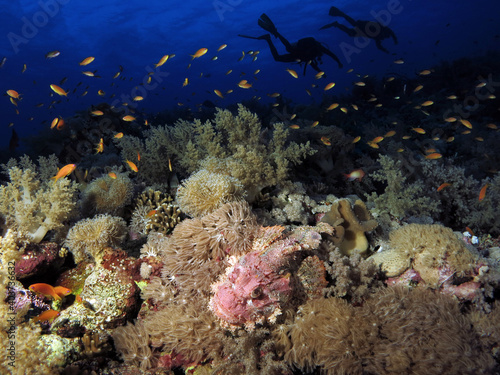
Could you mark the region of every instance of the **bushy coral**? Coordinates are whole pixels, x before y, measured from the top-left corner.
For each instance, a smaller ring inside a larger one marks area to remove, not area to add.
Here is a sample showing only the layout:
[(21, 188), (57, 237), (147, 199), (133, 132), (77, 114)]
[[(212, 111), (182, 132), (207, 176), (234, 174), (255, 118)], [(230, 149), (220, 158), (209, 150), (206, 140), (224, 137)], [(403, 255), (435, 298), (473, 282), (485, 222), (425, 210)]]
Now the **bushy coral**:
[(213, 173), (203, 169), (192, 175), (182, 183), (177, 192), (176, 199), (182, 211), (194, 217), (206, 215), (228, 202), (242, 199), (245, 194), (242, 184), (235, 178), (222, 173)]
[(65, 244), (73, 254), (74, 258), (77, 263), (90, 259), (99, 263), (102, 259), (108, 247), (117, 247), (125, 237), (126, 233), (126, 223), (122, 218), (109, 215), (99, 215), (91, 219), (86, 219), (78, 221), (69, 231), (65, 241)]
[(56, 181), (50, 180), (42, 180), (39, 173), (33, 169), (22, 169), (14, 165), (8, 171), (10, 182), (5, 186), (0, 186), (0, 213), (5, 219), (7, 227), (14, 229), (22, 236), (32, 242), (41, 242), (49, 230), (56, 230), (64, 227), (64, 222), (73, 217), (76, 212), (76, 184), (65, 178), (61, 178)]
[(438, 202), (426, 196), (423, 196), (424, 186), (422, 182), (418, 181), (411, 183), (407, 182), (407, 177), (402, 172), (403, 164), (401, 160), (395, 160), (390, 157), (382, 154), (379, 158), (379, 162), (381, 166), (380, 170), (370, 175), (375, 181), (385, 182), (386, 186), (382, 194), (373, 193), (367, 196), (368, 202), (375, 204), (373, 212), (379, 215), (385, 215), (389, 214), (400, 219), (408, 215), (427, 215), (436, 212), (438, 208)]
[(288, 141), (288, 128), (282, 123), (274, 124), (274, 130), (270, 132), (263, 128), (257, 116), (240, 104), (238, 108), (238, 115), (234, 116), (229, 110), (217, 109), (214, 120), (203, 123), (198, 119), (193, 122), (179, 121), (172, 127), (155, 128), (148, 131), (144, 142), (134, 137), (125, 137), (117, 141), (122, 149), (122, 157), (131, 159), (140, 148), (143, 157), (141, 162), (147, 172), (149, 181), (164, 181), (169, 174), (167, 159), (176, 156), (176, 164), (188, 174), (204, 169), (217, 173), (225, 174), (235, 178), (242, 183), (248, 194), (247, 199), (251, 202), (264, 187), (285, 183), (289, 178), (288, 174), (292, 164), (300, 164), (305, 157), (315, 152), (309, 144), (299, 144)]
[(81, 198), (82, 213), (86, 216), (92, 216), (96, 214), (102, 214), (119, 215), (124, 206), (130, 202), (132, 196), (133, 188), (131, 179), (124, 173), (116, 173), (116, 178), (112, 178), (107, 175), (98, 178), (94, 180), (83, 190)]

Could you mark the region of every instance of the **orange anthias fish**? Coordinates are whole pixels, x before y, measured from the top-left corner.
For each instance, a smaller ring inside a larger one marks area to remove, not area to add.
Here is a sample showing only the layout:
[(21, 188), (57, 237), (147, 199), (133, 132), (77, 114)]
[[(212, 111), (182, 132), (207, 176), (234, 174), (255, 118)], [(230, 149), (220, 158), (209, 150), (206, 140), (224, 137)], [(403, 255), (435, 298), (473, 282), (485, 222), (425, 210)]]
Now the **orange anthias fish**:
[(98, 153), (102, 153), (104, 149), (103, 140), (103, 138), (101, 138), (95, 150), (96, 150), (96, 154)]
[(83, 60), (79, 63), (79, 65), (84, 66), (88, 65), (89, 64), (94, 61), (95, 58), (93, 56), (89, 56), (91, 57), (88, 57)]
[(71, 289), (66, 288), (66, 287), (61, 286), (57, 286), (53, 288), (58, 296), (63, 297), (67, 296), (72, 293)]
[(45, 296), (46, 297), (50, 297), (55, 300), (61, 300), (61, 297), (56, 293), (55, 289), (51, 285), (43, 283), (36, 283), (38, 284), (33, 284), (29, 286), (29, 290), (35, 293), (41, 294)]
[(132, 162), (128, 160), (126, 160), (126, 162), (129, 166), (134, 172), (138, 172), (138, 167)]
[(438, 159), (442, 157), (442, 154), (438, 153), (432, 153), (427, 155), (426, 154), (425, 158), (430, 160), (434, 160)]
[(42, 321), (47, 321), (52, 322), (58, 315), (59, 317), (60, 312), (55, 310), (50, 309), (43, 312), (39, 315), (34, 318), (33, 321), (33, 322)]
[(112, 172), (108, 173), (108, 176), (113, 179), (117, 179), (117, 177), (116, 173)]
[(489, 185), (487, 184), (485, 184), (481, 189), (479, 195), (479, 201), (482, 201), (485, 197), (486, 191)]
[(192, 59), (198, 58), (206, 54), (208, 50), (207, 48), (201, 48), (194, 53), (196, 54), (191, 55)]
[(444, 183), (442, 184), (438, 187), (436, 191), (438, 192), (449, 186), (451, 186), (451, 184), (449, 183)]
[(60, 169), (57, 174), (53, 177), (52, 178), (57, 182), (58, 179), (64, 177), (68, 176), (70, 174), (75, 170), (76, 166), (76, 164), (68, 164)]
[(54, 92), (61, 96), (67, 96), (68, 93), (65, 90), (58, 86), (54, 84), (51, 84), (50, 87)]
[(286, 69), (286, 70), (292, 77), (297, 78), (298, 78), (298, 75), (295, 70), (290, 69)]
[(365, 176), (365, 172), (363, 170), (359, 169), (355, 170), (352, 171), (352, 172), (348, 174), (344, 174), (345, 177), (350, 181), (356, 180), (361, 181), (364, 176)]

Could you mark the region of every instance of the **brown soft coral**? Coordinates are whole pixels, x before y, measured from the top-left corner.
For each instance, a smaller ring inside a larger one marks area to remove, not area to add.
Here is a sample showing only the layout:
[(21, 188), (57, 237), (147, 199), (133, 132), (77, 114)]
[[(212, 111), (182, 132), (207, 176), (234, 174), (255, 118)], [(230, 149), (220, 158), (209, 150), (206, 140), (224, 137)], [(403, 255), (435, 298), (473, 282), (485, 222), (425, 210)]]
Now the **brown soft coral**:
[(363, 254), (368, 248), (369, 244), (367, 239), (365, 233), (374, 229), (378, 226), (377, 221), (371, 218), (370, 213), (363, 202), (358, 199), (352, 204), (349, 199), (340, 199), (333, 203), (330, 211), (325, 214), (321, 221), (330, 224), (335, 230), (335, 243), (344, 254), (349, 255), (357, 253)]
[(7, 170), (11, 181), (5, 186), (0, 186), (0, 213), (5, 219), (7, 227), (14, 229), (23, 237), (32, 242), (41, 242), (48, 231), (62, 228), (65, 221), (73, 217), (76, 211), (76, 184), (65, 178), (61, 178), (56, 181), (42, 180), (37, 172), (32, 169), (23, 169), (15, 166)]

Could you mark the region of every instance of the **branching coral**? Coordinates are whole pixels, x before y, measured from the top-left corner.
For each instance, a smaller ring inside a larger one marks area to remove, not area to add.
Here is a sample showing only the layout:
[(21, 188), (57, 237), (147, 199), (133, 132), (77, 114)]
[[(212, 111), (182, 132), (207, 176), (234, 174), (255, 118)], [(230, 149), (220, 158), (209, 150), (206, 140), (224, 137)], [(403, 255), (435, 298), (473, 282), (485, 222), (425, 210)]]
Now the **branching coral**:
[(389, 214), (398, 218), (401, 218), (407, 215), (426, 215), (437, 211), (438, 202), (428, 197), (421, 195), (424, 190), (424, 186), (421, 182), (407, 183), (407, 177), (404, 176), (402, 170), (402, 163), (400, 160), (396, 161), (388, 156), (382, 155), (379, 158), (382, 169), (370, 175), (374, 180), (387, 183), (384, 193), (379, 195), (375, 192), (367, 196), (369, 202), (373, 202), (375, 206), (374, 212), (379, 215), (384, 215)]
[(15, 230), (22, 236), (26, 237), (29, 241), (37, 243), (43, 240), (48, 231), (62, 228), (65, 221), (74, 216), (76, 207), (76, 184), (65, 178), (61, 178), (57, 181), (41, 180), (39, 173), (31, 169), (21, 169), (14, 165), (8, 171), (10, 182), (5, 186), (0, 186), (0, 214), (4, 216), (7, 226)]
[(203, 216), (213, 211), (228, 202), (242, 199), (245, 194), (241, 183), (235, 178), (225, 174), (215, 173), (202, 169), (189, 177), (178, 189), (176, 199), (182, 211), (192, 216)]
[(287, 141), (288, 129), (281, 123), (275, 124), (271, 134), (267, 134), (257, 116), (239, 104), (237, 117), (229, 111), (218, 109), (214, 120), (203, 123), (199, 120), (192, 122), (178, 121), (174, 127), (158, 127), (147, 132), (145, 142), (133, 137), (123, 137), (119, 142), (123, 157), (133, 158), (140, 146), (144, 168), (147, 172), (148, 181), (164, 181), (169, 173), (167, 159), (175, 156), (178, 165), (189, 174), (205, 168), (211, 172), (225, 174), (235, 178), (241, 182), (248, 193), (248, 200), (253, 201), (262, 188), (287, 182), (291, 164), (300, 164), (305, 157), (315, 152), (309, 144), (299, 144)]
[(87, 259), (89, 256), (99, 263), (104, 255), (107, 247), (111, 247), (119, 245), (126, 235), (126, 222), (121, 218), (108, 215), (99, 215), (91, 219), (85, 219), (78, 222), (70, 229), (66, 238), (65, 244), (73, 254), (77, 263)]

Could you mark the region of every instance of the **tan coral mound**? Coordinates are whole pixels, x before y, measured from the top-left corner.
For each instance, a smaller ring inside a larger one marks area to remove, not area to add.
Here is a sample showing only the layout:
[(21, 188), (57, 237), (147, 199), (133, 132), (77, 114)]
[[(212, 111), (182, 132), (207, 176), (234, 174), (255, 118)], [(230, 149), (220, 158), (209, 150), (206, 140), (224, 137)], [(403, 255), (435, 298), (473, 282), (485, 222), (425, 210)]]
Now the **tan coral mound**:
[(228, 202), (242, 199), (245, 194), (242, 184), (236, 178), (220, 173), (213, 173), (203, 169), (188, 177), (178, 189), (176, 199), (182, 211), (194, 217), (203, 216), (213, 211)]
[(380, 264), (389, 277), (396, 276), (405, 271), (411, 263), (413, 267), (420, 275), (425, 282), (431, 286), (437, 286), (439, 281), (439, 268), (445, 264), (451, 268), (459, 277), (473, 270), (477, 258), (462, 241), (458, 239), (451, 229), (440, 225), (409, 224), (390, 233), (390, 249), (374, 254), (371, 258), (376, 264)]
[(82, 193), (82, 212), (87, 216), (98, 214), (106, 214), (119, 215), (124, 206), (129, 203), (132, 197), (133, 187), (131, 179), (125, 173), (116, 173), (117, 177), (114, 179), (106, 175), (93, 180)]
[(81, 220), (74, 225), (69, 231), (65, 241), (65, 244), (73, 254), (76, 262), (78, 263), (88, 258), (93, 258), (96, 262), (100, 262), (105, 253), (107, 247), (115, 247), (119, 245), (125, 237), (126, 233), (126, 223), (122, 218), (109, 215), (99, 215), (94, 218)]

